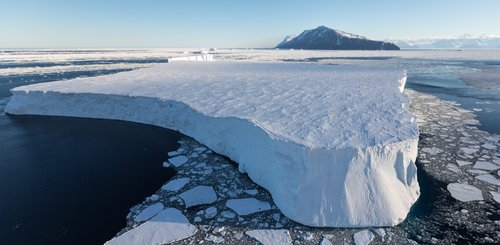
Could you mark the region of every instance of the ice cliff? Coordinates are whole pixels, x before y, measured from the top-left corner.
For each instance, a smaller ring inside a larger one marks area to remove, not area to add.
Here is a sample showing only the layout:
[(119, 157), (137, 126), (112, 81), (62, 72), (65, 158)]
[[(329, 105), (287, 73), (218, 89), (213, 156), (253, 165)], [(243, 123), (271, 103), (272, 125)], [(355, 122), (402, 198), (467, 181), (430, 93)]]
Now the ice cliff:
[(12, 90), (13, 96), (6, 108), (7, 113), (20, 115), (25, 114), (66, 116), (123, 120), (155, 125), (180, 131), (237, 162), (241, 171), (247, 173), (253, 181), (270, 191), (276, 204), (286, 216), (305, 225), (339, 227), (390, 226), (401, 222), (419, 195), (419, 186), (417, 182), (415, 161), (417, 154), (418, 132), (417, 126), (408, 110), (409, 98), (402, 93), (407, 75), (401, 70), (362, 67), (288, 63), (205, 62), (187, 62), (179, 61), (133, 71), (98, 77), (76, 79), (18, 87)]

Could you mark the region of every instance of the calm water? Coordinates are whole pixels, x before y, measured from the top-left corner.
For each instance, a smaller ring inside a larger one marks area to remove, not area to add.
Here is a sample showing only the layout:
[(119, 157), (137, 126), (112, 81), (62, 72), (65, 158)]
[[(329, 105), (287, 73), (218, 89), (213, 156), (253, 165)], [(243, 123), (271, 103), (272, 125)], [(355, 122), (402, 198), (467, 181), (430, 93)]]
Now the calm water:
[[(115, 121), (50, 117), (8, 116), (2, 113), (10, 95), (9, 89), (21, 85), (87, 76), (96, 76), (135, 69), (166, 60), (158, 57), (124, 57), (112, 58), (92, 57), (78, 58), (82, 55), (115, 51), (29, 51), (37, 57), (18, 62), (0, 62), (0, 244), (42, 243), (47, 244), (90, 244), (101, 243), (112, 237), (124, 226), (128, 209), (156, 191), (173, 173), (161, 166), (167, 152), (176, 148), (179, 134), (172, 131), (146, 125)], [(390, 62), (407, 70), (408, 74), (407, 86), (418, 91), (434, 94), (444, 99), (456, 101), (469, 109), (476, 109), (482, 129), (494, 133), (500, 133), (500, 92), (467, 86), (459, 77), (460, 72), (473, 70), (489, 64), (474, 61), (398, 60), (383, 58), (377, 62)], [(423, 202), (432, 196), (432, 190), (440, 187), (423, 173), (419, 172), (419, 182), (422, 187), (422, 199), (416, 209), (429, 208)], [(40, 59), (40, 54), (61, 55), (65, 59)]]
[[(162, 168), (162, 163), (166, 158), (167, 152), (176, 149), (180, 134), (173, 131), (147, 125), (125, 122), (102, 120), (32, 116), (7, 116), (2, 112), (10, 94), (8, 89), (21, 85), (85, 76), (103, 75), (133, 69), (106, 67), (100, 70), (64, 70), (55, 72), (0, 75), (0, 244), (101, 244), (108, 240), (126, 225), (125, 218), (130, 208), (158, 190), (174, 173), (171, 169)], [(0, 64), (0, 68), (67, 66), (80, 63), (102, 63), (106, 62), (151, 63), (159, 60), (74, 61), (43, 63)]]

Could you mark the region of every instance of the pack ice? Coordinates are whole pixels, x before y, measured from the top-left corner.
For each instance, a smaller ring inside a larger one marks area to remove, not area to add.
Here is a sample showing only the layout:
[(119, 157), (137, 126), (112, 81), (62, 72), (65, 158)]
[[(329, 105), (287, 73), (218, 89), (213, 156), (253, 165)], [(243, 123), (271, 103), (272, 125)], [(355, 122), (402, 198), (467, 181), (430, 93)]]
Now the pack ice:
[(404, 71), (379, 68), (293, 63), (208, 62), (181, 62), (161, 64), (139, 70), (98, 77), (76, 79), (18, 87), (12, 90), (13, 96), (6, 108), (7, 113), (66, 116), (123, 120), (155, 125), (176, 130), (196, 139), (218, 153), (228, 156), (239, 164), (239, 171), (248, 173), (253, 181), (270, 191), (276, 204), (286, 216), (305, 225), (321, 227), (344, 227), (389, 226), (400, 223), (419, 196), (419, 186), (416, 180), (416, 167), (414, 163), (417, 154), (418, 132), (417, 126), (408, 110), (409, 99), (403, 92), (406, 76)]

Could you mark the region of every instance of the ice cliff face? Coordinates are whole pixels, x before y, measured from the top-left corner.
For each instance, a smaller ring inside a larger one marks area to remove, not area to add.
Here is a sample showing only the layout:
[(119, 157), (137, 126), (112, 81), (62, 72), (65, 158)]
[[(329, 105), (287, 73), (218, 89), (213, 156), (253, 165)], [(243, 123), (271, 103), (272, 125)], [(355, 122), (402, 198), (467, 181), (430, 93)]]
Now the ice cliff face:
[(155, 125), (176, 130), (196, 139), (218, 153), (228, 156), (239, 164), (240, 171), (247, 173), (253, 181), (270, 191), (276, 204), (286, 216), (305, 225), (337, 227), (392, 226), (402, 221), (419, 195), (419, 186), (417, 182), (415, 161), (417, 153), (418, 133), (417, 126), (407, 108), (410, 100), (402, 93), (406, 77), (404, 72), (399, 70), (361, 67), (308, 64), (274, 63), (216, 62), (181, 62), (158, 65), (149, 68), (100, 77), (84, 78), (18, 87), (13, 90), (13, 96), (6, 109), (7, 113), (85, 117), (124, 120)]
[(324, 26), (320, 26), (314, 29), (304, 31), (299, 35), (295, 37), (287, 36), (281, 43), (276, 46), (276, 48), (287, 49), (306, 49), (329, 50), (399, 50), (399, 47), (391, 43), (369, 40), (364, 37), (333, 29)]

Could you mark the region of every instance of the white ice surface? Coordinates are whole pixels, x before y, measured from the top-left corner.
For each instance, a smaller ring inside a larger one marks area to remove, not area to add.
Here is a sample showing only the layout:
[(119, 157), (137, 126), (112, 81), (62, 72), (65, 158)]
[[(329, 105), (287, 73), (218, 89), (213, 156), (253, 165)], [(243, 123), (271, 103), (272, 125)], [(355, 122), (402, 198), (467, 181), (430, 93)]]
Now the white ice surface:
[(148, 244), (164, 244), (169, 243), (187, 238), (193, 235), (197, 232), (197, 228), (189, 223), (186, 217), (178, 210), (174, 208), (167, 208), (149, 220), (135, 228), (124, 233), (105, 243), (109, 245), (120, 245), (135, 244), (139, 245)]
[(164, 209), (164, 205), (163, 204), (158, 202), (146, 208), (135, 217), (134, 220), (140, 222), (145, 221), (157, 214)]
[(354, 244), (357, 245), (368, 245), (375, 237), (375, 235), (371, 232), (368, 230), (365, 230), (358, 232), (353, 235)]
[(240, 215), (248, 215), (253, 213), (265, 211), (271, 209), (270, 203), (253, 198), (244, 198), (242, 199), (231, 199), (227, 201), (226, 206), (230, 208)]
[(254, 230), (246, 231), (245, 234), (253, 238), (258, 241), (263, 245), (290, 245), (292, 244), (292, 240), (290, 236), (289, 231), (287, 230), (281, 229), (283, 230)]
[(188, 178), (179, 178), (170, 181), (162, 187), (163, 190), (170, 191), (176, 191), (181, 189), (191, 180)]
[(209, 204), (215, 202), (217, 199), (217, 195), (214, 190), (213, 187), (209, 186), (197, 186), (184, 192), (179, 195), (179, 196), (184, 202), (187, 208), (194, 206), (205, 204)]
[(379, 226), (394, 225), (402, 221), (419, 195), (414, 162), (417, 154), (418, 130), (411, 114), (407, 111), (408, 97), (402, 93), (406, 76), (403, 71), (391, 69), (347, 66), (332, 66), (312, 64), (225, 62), (194, 63), (176, 62), (112, 75), (31, 85), (13, 89), (13, 96), (6, 109), (8, 113), (69, 116), (115, 119), (146, 123), (178, 130), (239, 163), (240, 171), (245, 172), (257, 183), (270, 191), (276, 204), (285, 215), (298, 222), (313, 226)]
[(482, 194), (481, 190), (473, 186), (466, 184), (454, 183), (450, 183), (452, 184), (448, 184), (447, 189), (451, 194), (454, 198), (460, 201), (465, 202), (479, 200), (484, 200)]

